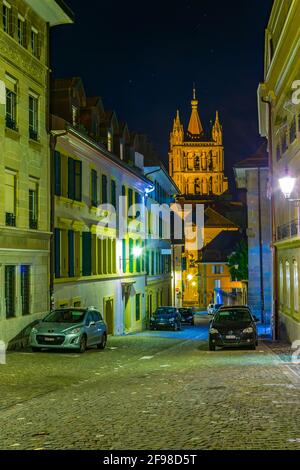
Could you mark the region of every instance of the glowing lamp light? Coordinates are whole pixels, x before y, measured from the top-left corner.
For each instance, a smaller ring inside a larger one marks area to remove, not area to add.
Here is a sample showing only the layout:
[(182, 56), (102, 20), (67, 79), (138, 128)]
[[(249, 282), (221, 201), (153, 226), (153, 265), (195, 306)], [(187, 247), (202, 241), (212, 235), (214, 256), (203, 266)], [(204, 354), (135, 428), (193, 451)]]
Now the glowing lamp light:
[(279, 179), (279, 182), (280, 188), (283, 194), (286, 199), (289, 199), (294, 188), (296, 180), (297, 179), (289, 175), (287, 171), (286, 172), (285, 176)]
[(136, 257), (140, 257), (142, 255), (142, 251), (143, 251), (141, 247), (137, 246), (135, 246), (132, 251), (132, 252), (135, 258)]
[(192, 282), (192, 286), (195, 287), (196, 286), (196, 282)]
[(192, 274), (188, 274), (187, 276), (187, 280), (190, 281), (193, 279), (193, 275)]

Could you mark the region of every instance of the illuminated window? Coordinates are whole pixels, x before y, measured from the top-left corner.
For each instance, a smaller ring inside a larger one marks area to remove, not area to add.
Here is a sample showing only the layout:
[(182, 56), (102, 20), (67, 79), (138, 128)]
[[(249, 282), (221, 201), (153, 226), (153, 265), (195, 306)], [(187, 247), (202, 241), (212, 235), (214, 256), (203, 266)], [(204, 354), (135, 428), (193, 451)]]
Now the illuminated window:
[(26, 25), (24, 17), (18, 16), (18, 41), (21, 46), (26, 47)]
[(108, 131), (107, 141), (107, 145), (108, 151), (110, 151), (111, 153), (112, 149), (112, 135), (111, 131)]
[(290, 293), (291, 292), (290, 285), (290, 264), (287, 260), (285, 266), (286, 267), (286, 271), (285, 275), (286, 281), (286, 289), (285, 294), (286, 292), (286, 297), (285, 301), (286, 307), (290, 309), (291, 304), (291, 300)]
[(293, 274), (294, 280), (293, 284), (294, 302), (294, 311), (298, 312), (299, 310), (299, 290), (298, 292), (299, 286), (298, 268), (298, 264), (297, 261), (294, 261), (293, 264)]

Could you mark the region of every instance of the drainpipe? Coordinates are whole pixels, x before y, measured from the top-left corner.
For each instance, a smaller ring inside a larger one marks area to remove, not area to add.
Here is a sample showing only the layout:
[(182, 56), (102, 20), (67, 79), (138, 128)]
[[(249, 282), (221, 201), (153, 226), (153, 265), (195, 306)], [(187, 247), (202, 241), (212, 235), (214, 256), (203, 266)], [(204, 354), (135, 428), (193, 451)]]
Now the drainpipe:
[(272, 291), (272, 303), (273, 325), (273, 329), (272, 333), (274, 341), (279, 339), (279, 325), (278, 302), (278, 278), (277, 259), (276, 234), (275, 204), (274, 203), (274, 189), (273, 158), (273, 149), (272, 126), (272, 102), (268, 100), (261, 97), (261, 101), (268, 105), (268, 134), (269, 150), (268, 154), (269, 158), (269, 173), (271, 192), (271, 239), (272, 261), (273, 274), (272, 278), (273, 280)]

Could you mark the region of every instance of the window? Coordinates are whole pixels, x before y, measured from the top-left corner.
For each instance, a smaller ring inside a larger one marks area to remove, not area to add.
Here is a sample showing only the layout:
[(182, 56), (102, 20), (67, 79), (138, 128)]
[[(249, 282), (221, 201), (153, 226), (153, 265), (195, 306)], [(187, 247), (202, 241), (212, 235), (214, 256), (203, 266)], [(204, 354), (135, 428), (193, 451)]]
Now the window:
[(298, 264), (297, 261), (294, 261), (293, 264), (293, 274), (294, 280), (293, 284), (294, 302), (294, 311), (298, 312), (299, 310), (299, 290), (298, 292), (299, 286), (298, 268)]
[(30, 180), (29, 185), (29, 228), (32, 229), (37, 229), (38, 227), (38, 183), (34, 180)]
[(102, 175), (102, 204), (106, 204), (108, 202), (107, 189), (107, 177), (106, 175)]
[(136, 321), (140, 321), (141, 317), (141, 294), (136, 294), (136, 306), (135, 313), (136, 313), (135, 317)]
[(34, 28), (32, 28), (31, 31), (31, 38), (30, 36), (31, 42), (31, 50), (33, 55), (38, 58), (40, 57), (39, 37), (39, 35), (38, 31)]
[(18, 23), (18, 42), (21, 46), (26, 47), (26, 23), (24, 18), (19, 15), (17, 23)]
[(223, 274), (224, 270), (224, 267), (220, 265), (216, 265), (212, 266), (212, 273), (215, 274)]
[(22, 265), (20, 268), (21, 291), (21, 293), (22, 315), (26, 315), (30, 314), (30, 266), (28, 265)]
[(133, 203), (133, 190), (129, 188), (128, 191), (128, 210), (130, 209)]
[(134, 240), (130, 238), (129, 241), (129, 272), (132, 273), (133, 273), (134, 269), (134, 257), (133, 252)]
[(12, 10), (10, 5), (6, 2), (4, 2), (3, 5), (3, 12), (2, 10), (3, 16), (3, 30), (7, 33), (11, 35), (13, 34), (13, 29), (12, 14)]
[(39, 100), (37, 95), (31, 94), (29, 96), (29, 135), (30, 139), (34, 140), (38, 140), (38, 106)]
[(124, 238), (122, 241), (122, 267), (123, 273), (126, 273), (127, 263), (127, 246), (126, 241)]
[(56, 151), (55, 150), (54, 157), (54, 163), (55, 183), (55, 195), (57, 196), (61, 196), (61, 156), (60, 152)]
[(97, 207), (98, 202), (97, 195), (97, 171), (93, 169), (91, 171), (91, 202), (92, 206)]
[(68, 198), (77, 201), (81, 201), (82, 197), (82, 161), (71, 159), (73, 158), (68, 158)]
[(296, 118), (294, 117), (291, 123), (290, 132), (290, 143), (293, 143), (296, 138)]
[(6, 267), (5, 265), (5, 296), (6, 314), (6, 318), (11, 318), (15, 316), (15, 308), (16, 286), (16, 267), (11, 265), (7, 265)]
[(70, 230), (68, 230), (68, 273), (69, 277), (74, 277), (75, 275), (75, 242), (74, 231)]
[(6, 74), (6, 127), (17, 131), (17, 80), (10, 76)]
[(10, 170), (6, 169), (5, 172), (5, 196), (4, 194), (5, 203), (6, 225), (9, 226), (16, 226), (16, 173)]
[(290, 265), (288, 261), (286, 261), (286, 298), (285, 300), (286, 306), (289, 310), (291, 305), (290, 290)]
[(216, 280), (215, 279), (214, 284), (215, 289), (220, 289), (221, 287), (221, 280)]
[[(136, 272), (141, 272), (141, 257), (144, 255), (139, 255), (141, 256), (136, 256)], [(136, 248), (140, 248), (141, 246), (141, 242), (140, 240), (136, 240), (136, 245), (135, 243)]]

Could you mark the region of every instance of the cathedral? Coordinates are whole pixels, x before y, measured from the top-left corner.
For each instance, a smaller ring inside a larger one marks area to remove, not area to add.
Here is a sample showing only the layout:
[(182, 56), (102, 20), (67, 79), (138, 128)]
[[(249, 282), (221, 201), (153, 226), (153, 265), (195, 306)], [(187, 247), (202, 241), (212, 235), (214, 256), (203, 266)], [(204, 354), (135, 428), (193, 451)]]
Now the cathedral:
[(228, 190), (228, 181), (224, 174), (224, 157), (223, 136), (222, 127), (219, 120), (219, 116), (217, 111), (210, 137), (204, 133), (198, 111), (198, 101), (196, 98), (196, 92), (194, 87), (191, 104), (192, 110), (187, 132), (185, 133), (184, 128), (180, 120), (179, 110), (175, 118), (170, 138), (169, 171), (171, 176), (181, 191), (182, 194), (187, 196), (220, 195)]
[(217, 113), (209, 135), (205, 133), (198, 112), (198, 102), (194, 86), (191, 104), (191, 114), (187, 130), (185, 131), (178, 111), (173, 123), (173, 128), (170, 135), (169, 172), (181, 192), (176, 201), (181, 205), (188, 204), (204, 204), (204, 248), (199, 251), (192, 251), (186, 246), (182, 246), (182, 261), (181, 278), (176, 280), (177, 306), (198, 306), (204, 310), (209, 302), (228, 304), (246, 302), (242, 295), (242, 284), (233, 280), (228, 265), (228, 257), (234, 250), (243, 237), (242, 233), (245, 226), (245, 211), (243, 203), (239, 201), (234, 201), (228, 190), (228, 180), (224, 174), (224, 159), (223, 130)]

